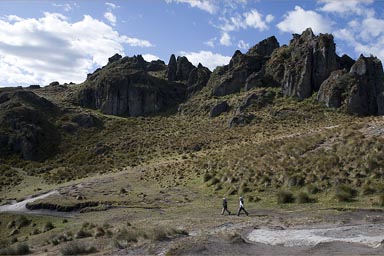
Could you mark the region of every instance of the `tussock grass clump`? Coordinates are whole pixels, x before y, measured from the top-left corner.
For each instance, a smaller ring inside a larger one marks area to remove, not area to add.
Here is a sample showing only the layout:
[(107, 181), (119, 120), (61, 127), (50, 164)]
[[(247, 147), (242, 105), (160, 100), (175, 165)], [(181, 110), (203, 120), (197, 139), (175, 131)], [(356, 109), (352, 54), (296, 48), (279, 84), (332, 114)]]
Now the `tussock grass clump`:
[(337, 201), (342, 202), (349, 202), (353, 200), (356, 196), (357, 195), (357, 191), (350, 186), (349, 185), (341, 184), (336, 187), (335, 193), (335, 197)]
[(320, 192), (320, 189), (316, 186), (312, 184), (308, 184), (307, 186), (306, 184), (306, 192), (310, 194), (315, 194)]
[(89, 231), (84, 229), (80, 229), (75, 235), (75, 238), (78, 239), (89, 237), (93, 236), (91, 235), (93, 234)]
[(174, 236), (179, 235), (188, 235), (188, 232), (184, 230), (175, 229), (173, 228), (159, 227), (155, 227), (154, 229), (149, 231), (148, 235), (151, 240), (156, 241), (162, 241), (167, 240)]
[(300, 192), (299, 192), (296, 198), (297, 203), (310, 203), (315, 201), (313, 199), (309, 197), (308, 193), (302, 191)]
[(382, 195), (379, 195), (379, 198), (378, 203), (380, 207), (384, 207), (384, 194), (380, 194)]
[(25, 255), (30, 253), (30, 250), (28, 244), (24, 243), (22, 243), (15, 246), (9, 247), (2, 249), (0, 249), (0, 255)]
[(42, 232), (46, 232), (50, 230), (54, 229), (54, 224), (53, 226), (52, 222), (46, 222), (44, 225), (42, 230), (44, 231)]
[(375, 193), (376, 193), (376, 189), (371, 185), (368, 184), (364, 185), (361, 187), (361, 194), (364, 195), (371, 195)]
[(116, 248), (123, 249), (128, 247), (129, 243), (136, 243), (138, 240), (140, 236), (141, 238), (144, 234), (135, 229), (131, 228), (129, 229), (123, 229), (117, 234), (115, 239), (114, 241), (114, 245)]
[(63, 255), (74, 255), (89, 254), (97, 252), (96, 248), (94, 246), (88, 245), (84, 243), (81, 243), (77, 241), (76, 242), (72, 242), (67, 244), (62, 247), (60, 251), (62, 254)]
[(15, 222), (17, 223), (15, 223), (18, 229), (19, 227), (19, 229), (27, 226), (31, 223), (31, 220), (28, 219), (23, 215), (22, 215), (18, 217), (17, 218)]
[(293, 195), (290, 191), (283, 190), (279, 190), (276, 195), (277, 199), (277, 203), (279, 204), (292, 203), (296, 200), (295, 199)]

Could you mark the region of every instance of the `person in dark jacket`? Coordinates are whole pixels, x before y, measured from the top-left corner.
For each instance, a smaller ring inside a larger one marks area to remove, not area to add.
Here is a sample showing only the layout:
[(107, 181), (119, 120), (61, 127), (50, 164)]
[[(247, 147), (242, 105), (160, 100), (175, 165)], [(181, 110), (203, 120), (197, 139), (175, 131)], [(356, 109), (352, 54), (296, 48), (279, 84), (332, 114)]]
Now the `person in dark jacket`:
[(230, 211), (228, 209), (227, 203), (227, 199), (225, 198), (223, 198), (223, 207), (222, 214), (223, 216), (226, 210), (228, 213), (228, 215), (231, 215)]
[(243, 197), (240, 197), (239, 200), (240, 201), (239, 204), (239, 208), (237, 214), (237, 216), (239, 216), (241, 211), (244, 211), (247, 216), (249, 215), (247, 211), (245, 210), (244, 206), (244, 202)]

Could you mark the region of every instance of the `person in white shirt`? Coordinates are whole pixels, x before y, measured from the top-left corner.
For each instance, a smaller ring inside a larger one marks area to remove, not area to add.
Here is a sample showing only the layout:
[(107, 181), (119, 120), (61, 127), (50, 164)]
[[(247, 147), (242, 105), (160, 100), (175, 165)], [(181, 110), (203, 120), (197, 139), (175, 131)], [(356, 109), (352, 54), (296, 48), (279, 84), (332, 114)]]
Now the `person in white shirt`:
[(240, 203), (239, 201), (239, 208), (237, 214), (237, 216), (239, 216), (241, 211), (244, 211), (247, 216), (249, 215), (247, 211), (245, 210), (244, 205), (244, 201), (242, 195), (239, 199)]

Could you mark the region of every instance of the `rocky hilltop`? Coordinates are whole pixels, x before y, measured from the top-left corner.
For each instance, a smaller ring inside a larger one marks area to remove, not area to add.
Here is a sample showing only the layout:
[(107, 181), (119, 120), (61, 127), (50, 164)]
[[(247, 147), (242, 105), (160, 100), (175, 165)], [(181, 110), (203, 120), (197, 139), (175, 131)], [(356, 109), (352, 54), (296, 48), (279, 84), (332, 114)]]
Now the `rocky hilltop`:
[(280, 87), (283, 95), (293, 97), (301, 100), (311, 97), (314, 93), (318, 93), (317, 100), (333, 108), (345, 107), (349, 113), (360, 115), (383, 115), (383, 72), (381, 63), (377, 58), (361, 56), (356, 63), (353, 59), (346, 55), (339, 57), (336, 53), (336, 48), (333, 36), (329, 34), (315, 35), (309, 27), (300, 35), (295, 33), (289, 44), (281, 46), (274, 36), (265, 39), (249, 49), (245, 54), (237, 50), (232, 57), (229, 64), (216, 68), (212, 75), (210, 70), (200, 64), (196, 67), (185, 57), (176, 57), (172, 54), (167, 65), (163, 61), (159, 60), (148, 63), (140, 55), (131, 57), (123, 57), (117, 54), (111, 57), (107, 65), (91, 74), (83, 84), (75, 102), (82, 106), (95, 109), (99, 109), (105, 114), (124, 116), (146, 116), (177, 109), (180, 103), (185, 102), (194, 94), (198, 93), (205, 87), (211, 88), (211, 97), (220, 97), (255, 88)]
[(104, 67), (90, 74), (80, 90), (75, 102), (82, 106), (95, 109), (99, 109), (105, 114), (124, 116), (146, 116), (166, 111), (177, 109), (178, 104), (186, 99), (188, 95), (201, 89), (207, 82), (211, 72), (200, 64), (196, 67), (185, 57), (178, 57), (177, 59), (172, 55), (167, 66), (162, 60), (153, 61), (149, 63), (144, 60), (141, 55), (130, 57), (123, 57), (117, 54), (109, 59), (109, 63)]

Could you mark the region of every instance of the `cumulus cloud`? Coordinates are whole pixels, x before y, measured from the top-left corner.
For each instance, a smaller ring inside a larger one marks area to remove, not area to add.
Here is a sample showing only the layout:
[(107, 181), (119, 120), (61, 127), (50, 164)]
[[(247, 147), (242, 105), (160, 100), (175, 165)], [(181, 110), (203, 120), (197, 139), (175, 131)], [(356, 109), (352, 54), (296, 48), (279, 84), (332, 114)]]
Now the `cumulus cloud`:
[(237, 45), (237, 47), (241, 49), (246, 50), (250, 48), (249, 45), (249, 43), (244, 42), (246, 41), (240, 40)]
[(198, 8), (207, 12), (211, 14), (213, 14), (216, 12), (217, 8), (217, 7), (212, 0), (164, 0), (168, 3), (176, 2), (177, 3), (184, 3), (188, 4), (192, 7)]
[(299, 33), (303, 32), (306, 28), (311, 27), (314, 33), (321, 33), (332, 32), (331, 22), (318, 13), (314, 11), (310, 10), (305, 10), (299, 6), (295, 6), (295, 9), (285, 14), (283, 20), (277, 24), (278, 29), (283, 32)]
[(231, 37), (230, 36), (227, 32), (223, 32), (221, 37), (220, 40), (220, 44), (226, 46), (230, 46), (232, 45), (231, 41)]
[(214, 70), (217, 66), (220, 66), (228, 64), (231, 58), (230, 56), (226, 56), (208, 51), (200, 51), (198, 52), (180, 52), (180, 55), (186, 56), (188, 59), (190, 61), (196, 66), (200, 63), (205, 66), (209, 68), (210, 70)]
[(255, 9), (253, 9), (248, 12), (243, 13), (243, 15), (239, 15), (239, 14), (233, 16), (229, 18), (223, 18), (219, 19), (224, 23), (222, 25), (218, 26), (222, 31), (228, 32), (235, 31), (240, 29), (244, 29), (251, 28), (258, 29), (259, 31), (263, 31), (268, 29), (268, 23), (272, 22), (273, 18), (274, 19), (273, 15), (269, 14), (264, 18), (262, 14)]
[(149, 47), (153, 45), (148, 41), (121, 35), (111, 27), (103, 22), (86, 15), (79, 21), (70, 23), (65, 15), (54, 13), (45, 13), (40, 19), (13, 17), (7, 20), (0, 20), (0, 41), (0, 85), (10, 85), (47, 84), (55, 79), (61, 82), (81, 82), (86, 78), (86, 74), (91, 71), (97, 66), (105, 65), (109, 57), (116, 53), (123, 54), (123, 45), (143, 47)]
[(378, 57), (382, 60), (384, 60), (384, 19), (380, 19), (373, 17), (366, 17), (359, 20), (353, 20), (349, 22), (347, 27), (339, 29), (334, 33), (337, 40), (343, 41), (348, 45), (352, 47), (357, 55), (361, 53), (368, 55), (372, 54)]
[(350, 0), (346, 1), (334, 0), (318, 0), (318, 3), (323, 4), (325, 4), (319, 9), (325, 12), (328, 12), (342, 14), (347, 14), (371, 16), (374, 14), (374, 10), (367, 8), (366, 6), (373, 3), (375, 1), (371, 0)]
[(106, 12), (104, 15), (104, 16), (111, 24), (111, 25), (115, 26), (117, 19), (115, 15), (111, 12)]

